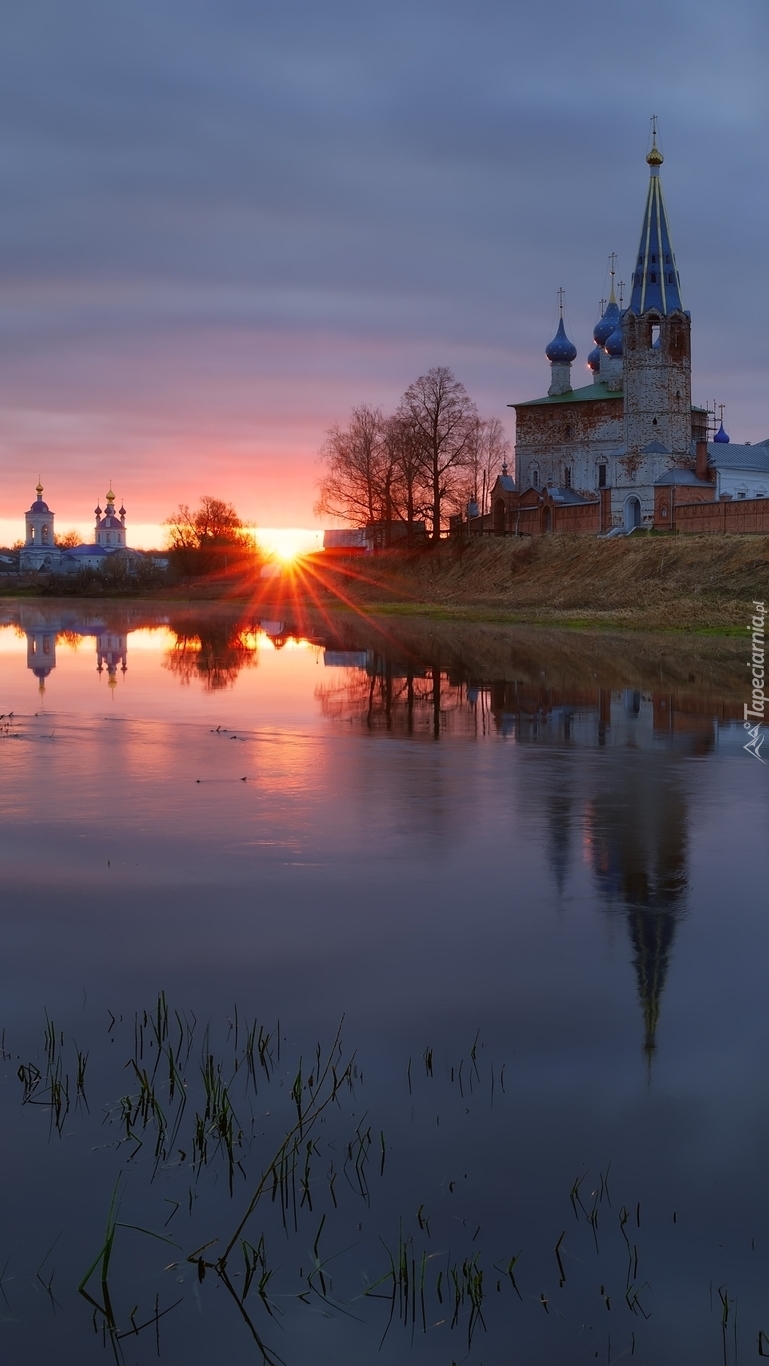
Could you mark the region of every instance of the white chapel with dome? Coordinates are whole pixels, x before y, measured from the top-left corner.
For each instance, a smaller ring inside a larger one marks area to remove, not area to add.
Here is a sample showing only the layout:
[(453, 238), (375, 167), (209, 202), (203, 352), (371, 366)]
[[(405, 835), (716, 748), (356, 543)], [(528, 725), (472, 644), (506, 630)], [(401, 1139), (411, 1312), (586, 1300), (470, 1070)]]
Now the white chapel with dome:
[(106, 508), (97, 505), (95, 512), (94, 541), (70, 547), (56, 545), (54, 527), (55, 513), (43, 499), (43, 486), (39, 482), (36, 488), (36, 498), (25, 514), (25, 539), (19, 555), (19, 567), (21, 573), (38, 572), (60, 574), (75, 573), (88, 566), (99, 570), (110, 556), (120, 552), (133, 561), (142, 554), (127, 547), (126, 510), (123, 505), (116, 512), (115, 505), (116, 497), (111, 487), (106, 495)]

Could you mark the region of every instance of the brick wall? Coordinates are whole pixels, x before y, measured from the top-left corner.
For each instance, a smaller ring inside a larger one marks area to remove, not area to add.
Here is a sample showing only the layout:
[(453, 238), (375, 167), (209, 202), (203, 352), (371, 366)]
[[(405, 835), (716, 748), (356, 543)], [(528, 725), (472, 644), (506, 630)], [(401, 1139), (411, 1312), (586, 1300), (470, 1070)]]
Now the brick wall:
[(676, 531), (687, 533), (769, 534), (769, 499), (723, 500), (716, 502), (691, 502), (677, 504), (674, 509), (674, 527)]

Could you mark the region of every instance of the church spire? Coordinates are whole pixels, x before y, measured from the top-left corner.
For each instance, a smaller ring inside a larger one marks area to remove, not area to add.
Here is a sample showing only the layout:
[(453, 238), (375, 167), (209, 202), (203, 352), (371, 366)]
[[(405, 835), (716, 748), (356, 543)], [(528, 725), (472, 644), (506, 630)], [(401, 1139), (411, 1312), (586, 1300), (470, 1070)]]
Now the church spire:
[(657, 143), (656, 115), (652, 120), (652, 146), (646, 158), (651, 171), (638, 254), (632, 278), (632, 289), (629, 311), (638, 315), (653, 309), (664, 315), (683, 308), (678, 274), (660, 178), (660, 167), (664, 160)]

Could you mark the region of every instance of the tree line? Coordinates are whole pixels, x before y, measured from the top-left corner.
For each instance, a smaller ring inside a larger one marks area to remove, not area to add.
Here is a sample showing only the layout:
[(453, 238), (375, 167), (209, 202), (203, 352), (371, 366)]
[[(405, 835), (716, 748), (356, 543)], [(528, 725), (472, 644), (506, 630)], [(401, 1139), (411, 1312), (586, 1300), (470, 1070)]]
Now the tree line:
[(255, 565), (262, 557), (252, 535), (246, 528), (233, 505), (220, 499), (205, 495), (200, 498), (198, 507), (194, 509), (182, 503), (166, 521), (169, 555), (173, 567), (185, 577), (201, 575), (221, 574)]
[(433, 541), (438, 540), (449, 516), (463, 511), (473, 501), (484, 512), (488, 493), (511, 448), (498, 418), (483, 419), (466, 389), (447, 367), (436, 367), (413, 382), (406, 390), (394, 414), (386, 417), (380, 408), (364, 404), (353, 408), (347, 427), (333, 425), (319, 454), (324, 467), (315, 509), (317, 515), (324, 515), (359, 526), (381, 525), (385, 545), (397, 537), (412, 544), (418, 523), (426, 523)]

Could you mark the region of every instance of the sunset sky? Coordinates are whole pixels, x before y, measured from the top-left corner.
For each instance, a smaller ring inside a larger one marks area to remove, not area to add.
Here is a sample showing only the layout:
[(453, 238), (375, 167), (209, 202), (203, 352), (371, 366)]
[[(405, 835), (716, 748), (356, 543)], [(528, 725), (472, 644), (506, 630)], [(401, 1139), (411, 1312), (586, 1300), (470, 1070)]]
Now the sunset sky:
[(575, 382), (581, 381), (610, 251), (619, 252), (619, 276), (629, 276), (646, 192), (649, 115), (660, 115), (663, 177), (686, 305), (693, 317), (693, 397), (723, 403), (733, 440), (769, 438), (769, 253), (769, 6), (762, 0), (662, 0), (607, 6), (492, 0), (394, 0), (380, 6), (345, 0), (26, 0), (4, 9), (0, 85), (3, 210), (0, 220), (0, 534), (18, 536), (39, 473), (60, 529), (87, 526), (110, 481), (128, 509), (129, 541), (147, 541), (176, 504), (208, 493), (232, 500), (245, 520), (265, 526), (312, 526), (317, 456), (326, 428), (363, 400), (393, 409), (407, 383), (433, 365), (450, 365), (486, 414), (500, 416), (515, 436), (507, 403), (547, 391), (544, 347), (554, 331), (556, 290), (567, 289), (567, 328), (579, 351)]

